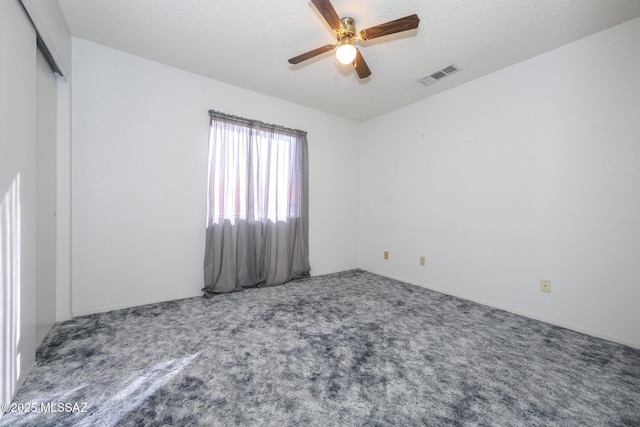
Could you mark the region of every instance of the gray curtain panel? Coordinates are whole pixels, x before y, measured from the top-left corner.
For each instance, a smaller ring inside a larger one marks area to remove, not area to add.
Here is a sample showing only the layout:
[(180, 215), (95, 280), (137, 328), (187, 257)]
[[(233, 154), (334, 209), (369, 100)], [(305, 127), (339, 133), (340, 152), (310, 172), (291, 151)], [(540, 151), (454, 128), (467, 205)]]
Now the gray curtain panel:
[(236, 291), (250, 287), (282, 284), (296, 278), (309, 276), (310, 269), (308, 253), (308, 152), (305, 132), (211, 111), (211, 120), (209, 146), (208, 201), (204, 275), (205, 286), (203, 290), (206, 296)]

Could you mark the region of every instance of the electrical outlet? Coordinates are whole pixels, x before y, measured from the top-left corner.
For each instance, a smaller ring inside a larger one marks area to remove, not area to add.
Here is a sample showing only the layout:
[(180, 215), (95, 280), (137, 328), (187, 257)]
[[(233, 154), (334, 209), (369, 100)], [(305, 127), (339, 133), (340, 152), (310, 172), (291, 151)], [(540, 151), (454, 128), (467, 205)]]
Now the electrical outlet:
[(551, 293), (551, 280), (540, 279), (540, 291), (543, 292), (547, 293)]
[(420, 266), (425, 266), (426, 264), (426, 260), (424, 256), (420, 256), (419, 263)]
[(389, 253), (388, 251), (384, 251), (384, 259), (387, 260), (389, 259)]

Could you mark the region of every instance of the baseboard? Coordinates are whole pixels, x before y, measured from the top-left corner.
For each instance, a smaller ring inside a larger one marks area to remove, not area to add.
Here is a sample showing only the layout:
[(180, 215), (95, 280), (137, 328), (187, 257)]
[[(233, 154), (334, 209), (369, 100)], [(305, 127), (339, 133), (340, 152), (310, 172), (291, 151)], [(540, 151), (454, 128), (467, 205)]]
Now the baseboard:
[(524, 311), (504, 306), (466, 295), (457, 293), (451, 291), (417, 282), (409, 279), (381, 272), (370, 270), (365, 270), (372, 273), (392, 279), (400, 281), (444, 294), (449, 295), (490, 307), (495, 308), (518, 315), (550, 324), (609, 341), (635, 348), (640, 350), (640, 342), (636, 342), (625, 339), (621, 337), (582, 327), (577, 325), (548, 318)]
[[(63, 320), (69, 320), (75, 317), (88, 315), (129, 308), (158, 303), (175, 300), (197, 297), (203, 295), (202, 291), (198, 291), (196, 294), (176, 295), (166, 298), (160, 298), (136, 301), (136, 302), (124, 304), (110, 305), (101, 306), (86, 310), (74, 310), (72, 307), (71, 317)], [(318, 276), (334, 274), (336, 272), (324, 272), (316, 274), (311, 274), (311, 276)], [(353, 269), (343, 270), (346, 271), (357, 269), (355, 266)], [(56, 322), (60, 322), (57, 319)]]
[(170, 301), (196, 297), (204, 295), (199, 291), (197, 294), (175, 295), (163, 298), (158, 298), (138, 301), (122, 305), (116, 305), (102, 306), (87, 310), (72, 310), (72, 317), (76, 317), (112, 311), (115, 310), (125, 309), (147, 305), (160, 303)]

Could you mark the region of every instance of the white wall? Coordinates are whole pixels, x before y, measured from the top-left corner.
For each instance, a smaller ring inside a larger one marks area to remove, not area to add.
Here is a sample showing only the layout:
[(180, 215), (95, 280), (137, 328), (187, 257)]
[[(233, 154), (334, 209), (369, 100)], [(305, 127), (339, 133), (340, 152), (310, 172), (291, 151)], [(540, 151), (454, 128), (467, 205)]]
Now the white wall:
[(36, 326), (35, 318), (36, 260), (36, 34), (18, 1), (0, 1), (0, 281), (2, 288), (0, 295), (0, 403), (10, 402), (15, 392), (24, 380), (34, 363)]
[[(640, 38), (639, 18), (365, 123), (361, 143), (361, 190), (359, 264), (362, 268), (596, 335), (640, 348), (640, 189), (640, 59), (637, 42)], [(552, 280), (552, 294), (539, 292), (540, 278)], [(421, 254), (427, 258), (426, 268), (418, 265)], [(390, 260), (382, 260), (384, 250), (390, 251)]]
[(73, 38), (72, 127), (72, 312), (77, 315), (165, 300), (201, 295), (206, 199), (206, 155), (209, 123), (208, 110), (212, 109), (308, 131), (310, 158), (310, 258), (313, 275), (355, 268), (357, 264), (358, 146), (360, 124), (192, 74), (83, 40)]

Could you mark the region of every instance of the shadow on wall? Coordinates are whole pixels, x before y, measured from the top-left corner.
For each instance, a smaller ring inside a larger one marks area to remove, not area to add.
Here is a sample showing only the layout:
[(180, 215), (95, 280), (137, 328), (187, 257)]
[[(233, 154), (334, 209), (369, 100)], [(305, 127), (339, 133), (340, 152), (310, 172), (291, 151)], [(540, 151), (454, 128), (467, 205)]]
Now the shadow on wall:
[(9, 403), (16, 390), (16, 386), (21, 372), (19, 347), (20, 337), (20, 281), (21, 277), (20, 262), (21, 209), (20, 204), (20, 175), (18, 174), (0, 201), (0, 280), (2, 284), (2, 291), (0, 295), (0, 339), (0, 361), (2, 382), (0, 386), (0, 403)]

